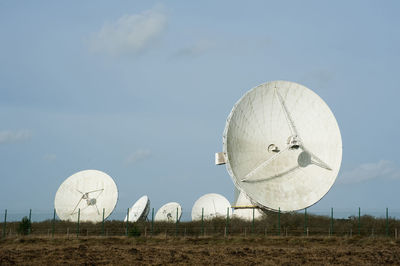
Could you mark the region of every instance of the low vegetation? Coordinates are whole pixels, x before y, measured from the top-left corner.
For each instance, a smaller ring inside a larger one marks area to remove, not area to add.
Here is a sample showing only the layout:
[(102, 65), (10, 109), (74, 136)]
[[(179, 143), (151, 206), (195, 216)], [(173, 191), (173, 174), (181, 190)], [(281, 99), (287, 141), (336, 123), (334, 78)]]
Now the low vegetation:
[(33, 235), (62, 236), (127, 236), (137, 237), (160, 236), (192, 237), (207, 236), (241, 236), (246, 237), (251, 235), (256, 236), (302, 236), (306, 235), (311, 236), (354, 236), (358, 235), (363, 237), (378, 236), (388, 236), (397, 238), (397, 230), (400, 229), (400, 221), (389, 217), (389, 219), (372, 217), (368, 215), (361, 216), (359, 221), (358, 217), (351, 216), (346, 219), (335, 219), (331, 220), (330, 217), (314, 215), (307, 215), (296, 213), (289, 213), (281, 214), (269, 212), (262, 219), (254, 221), (245, 221), (238, 219), (227, 219), (219, 218), (211, 220), (174, 223), (143, 221), (135, 223), (126, 223), (122, 221), (113, 220), (102, 223), (76, 223), (56, 220), (54, 224), (52, 220), (48, 220), (41, 222), (31, 222), (25, 218), (20, 222), (15, 222), (7, 223), (5, 231), (3, 231), (4, 223), (0, 223), (0, 232), (4, 232), (7, 237), (29, 234)]

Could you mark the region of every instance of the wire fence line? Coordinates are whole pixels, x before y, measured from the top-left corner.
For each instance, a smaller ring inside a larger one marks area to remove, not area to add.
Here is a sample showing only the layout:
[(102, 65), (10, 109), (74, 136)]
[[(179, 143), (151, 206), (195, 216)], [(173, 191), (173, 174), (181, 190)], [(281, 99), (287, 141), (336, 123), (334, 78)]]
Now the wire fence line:
[[(31, 222), (39, 222), (53, 219), (54, 210), (33, 209), (29, 209), (22, 211), (18, 210), (2, 209), (4, 210), (0, 210), (0, 223), (2, 223), (4, 219), (5, 211), (7, 211), (7, 221), (12, 222), (21, 221), (22, 218), (31, 215)], [(363, 216), (367, 215), (376, 218), (386, 218), (386, 208), (376, 209), (365, 209), (357, 207), (353, 209), (347, 208), (333, 208), (333, 214), (335, 219), (347, 219), (351, 217)], [(315, 209), (314, 207), (305, 211), (310, 215), (331, 217), (331, 208), (323, 209)], [(114, 210), (106, 220), (124, 220), (127, 214), (127, 209), (119, 210)], [(394, 209), (388, 208), (388, 216), (400, 220), (400, 209)], [(188, 222), (192, 220), (191, 215), (191, 211), (182, 211), (182, 215), (180, 219), (181, 222)], [(151, 208), (146, 219), (151, 220), (152, 210), (154, 210), (154, 215), (157, 211), (157, 209)], [(300, 214), (304, 215), (305, 210), (300, 210), (302, 211), (291, 212), (291, 214)], [(266, 215), (274, 214), (274, 212), (266, 212)], [(229, 213), (232, 219), (232, 209)], [(59, 220), (57, 213), (55, 219)], [(222, 216), (226, 218), (226, 215)]]
[(400, 220), (395, 218), (388, 208), (371, 215), (359, 208), (352, 214), (346, 217), (336, 215), (344, 210), (337, 211), (332, 208), (326, 211), (316, 213), (305, 210), (291, 213), (267, 212), (259, 219), (242, 220), (234, 217), (228, 208), (227, 214), (213, 219), (202, 218), (196, 221), (181, 220), (175, 219), (170, 222), (160, 222), (154, 221), (154, 207), (146, 220), (135, 222), (123, 222), (125, 212), (115, 213), (122, 218), (103, 220), (98, 223), (82, 222), (79, 215), (76, 221), (60, 221), (55, 212), (43, 212), (30, 210), (24, 213), (5, 210), (0, 217), (4, 217), (0, 227), (2, 238), (26, 235), (33, 235), (53, 237), (114, 236), (154, 237), (217, 236), (245, 236), (333, 236), (392, 237), (397, 239), (400, 228)]

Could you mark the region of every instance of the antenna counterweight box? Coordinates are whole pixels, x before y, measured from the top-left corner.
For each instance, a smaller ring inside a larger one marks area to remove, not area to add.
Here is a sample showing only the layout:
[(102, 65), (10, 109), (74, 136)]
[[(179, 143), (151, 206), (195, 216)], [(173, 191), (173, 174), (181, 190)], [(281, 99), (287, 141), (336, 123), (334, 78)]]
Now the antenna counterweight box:
[(217, 165), (221, 165), (226, 164), (226, 157), (224, 153), (222, 152), (217, 152), (219, 153), (215, 153), (215, 164)]

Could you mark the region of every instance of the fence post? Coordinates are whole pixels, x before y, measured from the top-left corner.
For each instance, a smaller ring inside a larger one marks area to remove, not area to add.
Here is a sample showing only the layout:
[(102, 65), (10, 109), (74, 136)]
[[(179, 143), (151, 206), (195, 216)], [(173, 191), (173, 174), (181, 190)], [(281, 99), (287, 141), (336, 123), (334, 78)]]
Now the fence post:
[(229, 207), (227, 207), (227, 211), (226, 226), (226, 234), (229, 235)]
[(176, 219), (175, 234), (175, 238), (177, 236), (178, 228), (178, 208), (177, 206), (176, 213)]
[(32, 211), (30, 208), (29, 215), (29, 224), (28, 231), (28, 235), (30, 235), (31, 231), (31, 215)]
[(106, 235), (105, 234), (105, 208), (103, 208), (102, 217), (102, 236)]
[(334, 231), (333, 230), (333, 208), (331, 208), (331, 222), (330, 231), (330, 235), (333, 235)]
[(78, 210), (78, 214), (77, 229), (77, 239), (79, 236), (80, 227), (79, 229), (80, 223), (80, 207)]
[(254, 234), (255, 220), (255, 209), (253, 206), (252, 219), (252, 234)]
[(128, 229), (129, 221), (129, 207), (127, 210), (127, 214), (126, 229), (126, 234), (124, 235), (128, 236), (128, 231), (129, 227)]
[(55, 228), (55, 221), (56, 211), (54, 208), (53, 213), (52, 228), (52, 238), (54, 238)]
[(304, 235), (308, 234), (307, 233), (307, 208), (305, 208), (304, 217)]
[(202, 208), (201, 225), (202, 223), (202, 234), (204, 237), (204, 208)]
[(280, 236), (280, 228), (281, 230), (280, 225), (280, 212), (281, 214), (280, 210), (280, 206), (278, 209), (278, 236)]
[(5, 209), (4, 223), (3, 228), (3, 234), (2, 235), (4, 239), (6, 235), (6, 230), (7, 216), (7, 209)]
[(154, 231), (153, 232), (154, 228), (154, 208), (152, 208), (152, 213), (151, 228), (151, 234), (153, 237), (153, 233)]
[(360, 230), (361, 226), (360, 217), (360, 207), (357, 209), (359, 209), (358, 216), (358, 234), (360, 237)]
[(388, 213), (388, 208), (386, 208), (386, 236), (389, 236), (389, 228)]

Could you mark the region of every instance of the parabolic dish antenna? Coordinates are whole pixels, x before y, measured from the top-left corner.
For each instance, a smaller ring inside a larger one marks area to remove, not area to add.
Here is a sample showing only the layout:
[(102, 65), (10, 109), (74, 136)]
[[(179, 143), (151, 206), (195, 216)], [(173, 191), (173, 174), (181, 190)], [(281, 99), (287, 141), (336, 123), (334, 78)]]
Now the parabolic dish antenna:
[(216, 164), (226, 163), (227, 169), (236, 187), (250, 198), (252, 202), (265, 209), (277, 211), (293, 211), (306, 208), (316, 203), (327, 193), (333, 184), (339, 171), (342, 157), (342, 142), (339, 127), (333, 114), (327, 105), (319, 96), (309, 89), (299, 84), (286, 81), (275, 81), (262, 84), (248, 91), (234, 106), (227, 120), (223, 136), (223, 153), (216, 153)]
[(223, 196), (219, 194), (212, 193), (206, 194), (202, 196), (195, 202), (193, 206), (191, 215), (193, 220), (201, 220), (203, 214), (203, 219), (212, 219), (218, 217), (226, 217), (228, 209), (228, 207), (230, 212), (231, 205), (227, 199)]
[(179, 203), (174, 202), (170, 202), (162, 206), (157, 212), (155, 216), (155, 221), (171, 222), (175, 222), (180, 220), (182, 213), (182, 209)]
[(58, 217), (62, 220), (77, 221), (79, 211), (80, 221), (99, 222), (103, 220), (103, 208), (104, 210), (104, 218), (107, 218), (113, 211), (117, 202), (118, 196), (118, 192), (117, 187), (112, 178), (105, 173), (97, 170), (84, 170), (76, 173), (66, 179), (60, 186), (56, 193), (54, 204)]
[[(136, 201), (133, 205), (129, 210), (128, 215), (129, 213), (129, 222), (136, 222), (139, 220), (144, 220), (146, 219), (150, 209), (150, 201), (147, 195), (144, 195)], [(124, 220), (126, 222), (128, 219), (127, 215)]]

